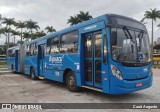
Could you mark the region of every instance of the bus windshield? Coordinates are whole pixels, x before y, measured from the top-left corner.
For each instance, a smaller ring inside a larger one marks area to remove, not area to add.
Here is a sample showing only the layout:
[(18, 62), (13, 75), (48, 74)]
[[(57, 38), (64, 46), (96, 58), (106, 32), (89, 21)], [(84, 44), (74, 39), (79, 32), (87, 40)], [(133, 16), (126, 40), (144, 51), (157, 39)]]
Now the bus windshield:
[(113, 60), (121, 62), (143, 62), (149, 62), (151, 59), (150, 54), (149, 39), (148, 34), (141, 31), (130, 30), (126, 28), (112, 28), (111, 31), (111, 46), (112, 56)]

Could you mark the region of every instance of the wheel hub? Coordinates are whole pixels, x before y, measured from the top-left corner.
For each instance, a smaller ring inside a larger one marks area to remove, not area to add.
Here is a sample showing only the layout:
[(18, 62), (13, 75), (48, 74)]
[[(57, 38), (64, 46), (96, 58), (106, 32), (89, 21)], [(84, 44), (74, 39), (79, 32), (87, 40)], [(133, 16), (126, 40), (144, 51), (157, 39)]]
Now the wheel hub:
[(74, 86), (74, 81), (75, 83), (73, 76), (70, 76), (69, 79), (69, 84), (71, 87)]

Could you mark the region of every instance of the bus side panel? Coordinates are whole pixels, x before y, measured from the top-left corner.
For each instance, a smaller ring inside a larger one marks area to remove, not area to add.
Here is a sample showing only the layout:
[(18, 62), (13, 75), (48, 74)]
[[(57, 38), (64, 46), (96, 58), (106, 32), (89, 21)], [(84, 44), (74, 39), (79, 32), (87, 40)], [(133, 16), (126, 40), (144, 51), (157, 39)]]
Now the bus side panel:
[(63, 71), (49, 70), (48, 69), (46, 74), (45, 72), (45, 78), (51, 80), (61, 82), (63, 82), (63, 74), (62, 76), (63, 72)]
[(77, 86), (81, 87), (82, 85), (81, 74), (79, 73), (75, 73), (77, 84)]
[[(62, 60), (62, 70), (66, 70), (68, 68), (72, 70), (73, 71), (76, 78), (77, 84), (77, 86), (81, 86), (81, 78), (82, 80), (80, 73), (80, 57), (79, 53), (75, 54), (70, 54), (62, 55), (63, 59)], [(65, 73), (64, 75), (66, 75)]]
[[(63, 82), (63, 75), (64, 71), (58, 71), (52, 70), (48, 70), (47, 74), (45, 76), (46, 79), (53, 80), (54, 81)], [(77, 84), (77, 86), (82, 86), (81, 83), (81, 77), (80, 73), (76, 73), (74, 72), (76, 78)]]
[(20, 72), (20, 50), (18, 50), (18, 61), (17, 65), (18, 63), (17, 67), (18, 65), (18, 70), (16, 71)]
[(29, 61), (30, 58), (29, 57), (25, 57), (24, 60), (25, 65), (24, 69), (24, 73), (28, 75), (30, 74), (30, 70)]
[(69, 69), (73, 71), (75, 75), (77, 80), (77, 84), (80, 85), (81, 85), (81, 79), (79, 71), (80, 67), (79, 69), (79, 55), (75, 54), (58, 54), (54, 55), (49, 55), (45, 56), (44, 63), (44, 71), (43, 73), (45, 78), (48, 79), (57, 81), (62, 82), (63, 82), (63, 76), (64, 78), (63, 73), (65, 76), (64, 71), (67, 69)]
[(35, 75), (38, 76), (37, 71), (37, 56), (28, 56), (30, 57), (25, 57), (25, 74), (30, 75), (30, 68), (33, 67), (35, 72)]
[[(109, 74), (102, 74), (102, 80), (102, 84), (103, 92), (105, 93), (109, 93), (110, 87), (110, 78)], [(103, 79), (105, 79), (107, 80), (103, 80)]]
[(43, 71), (43, 75), (45, 78), (46, 79), (53, 80), (54, 81), (63, 82), (63, 73), (64, 71), (62, 69), (62, 64), (60, 60), (58, 61), (59, 60), (54, 60), (60, 57), (58, 54), (54, 54), (56, 55), (46, 55), (44, 59)]
[(9, 70), (13, 69), (10, 67), (13, 65), (14, 67), (15, 57), (7, 57), (7, 66)]
[(20, 59), (19, 54), (19, 50), (15, 50), (15, 59), (14, 70), (17, 72), (19, 72), (20, 68), (19, 70), (19, 57)]
[(25, 46), (23, 44), (20, 48), (20, 52), (19, 50), (20, 54), (19, 52), (20, 58), (19, 59), (20, 63), (19, 61), (20, 65), (20, 66), (19, 69), (20, 67), (20, 72), (23, 73), (25, 73), (25, 64), (24, 66), (25, 62), (24, 61), (25, 53), (26, 49), (25, 51)]

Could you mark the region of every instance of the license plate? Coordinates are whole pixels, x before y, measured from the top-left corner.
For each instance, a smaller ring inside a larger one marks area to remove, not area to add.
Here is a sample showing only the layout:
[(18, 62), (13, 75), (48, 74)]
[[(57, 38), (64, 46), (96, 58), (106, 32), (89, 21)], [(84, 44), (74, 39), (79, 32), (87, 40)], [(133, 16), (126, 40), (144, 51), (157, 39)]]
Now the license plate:
[(136, 87), (141, 87), (142, 85), (142, 83), (140, 82), (136, 84)]

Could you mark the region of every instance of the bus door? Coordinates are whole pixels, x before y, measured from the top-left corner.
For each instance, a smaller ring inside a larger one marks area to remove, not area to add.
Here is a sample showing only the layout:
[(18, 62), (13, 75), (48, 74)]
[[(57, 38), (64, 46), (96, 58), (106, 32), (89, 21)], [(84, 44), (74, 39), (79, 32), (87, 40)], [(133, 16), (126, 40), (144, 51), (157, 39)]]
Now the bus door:
[(39, 76), (43, 76), (44, 65), (44, 61), (45, 49), (45, 44), (40, 44), (42, 45), (38, 45), (38, 72)]
[(19, 58), (18, 60), (19, 56), (19, 50), (15, 50), (15, 71), (18, 71), (18, 62)]
[(85, 85), (97, 87), (98, 88), (102, 88), (102, 73), (101, 75), (102, 67), (102, 42), (103, 44), (102, 39), (102, 31), (97, 31), (99, 32), (95, 32), (89, 33), (84, 35), (84, 75)]

